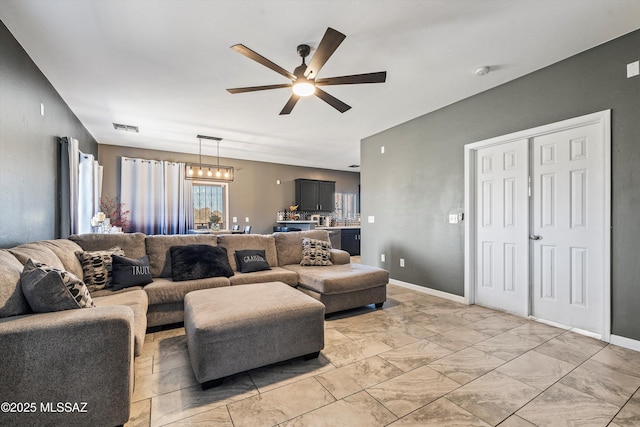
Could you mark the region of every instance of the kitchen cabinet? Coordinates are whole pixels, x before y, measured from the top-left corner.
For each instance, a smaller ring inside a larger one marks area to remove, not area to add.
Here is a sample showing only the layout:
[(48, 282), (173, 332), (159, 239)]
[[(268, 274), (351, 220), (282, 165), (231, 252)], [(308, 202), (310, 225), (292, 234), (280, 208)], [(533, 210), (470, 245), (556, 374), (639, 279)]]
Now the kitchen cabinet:
[(295, 179), (295, 199), (298, 206), (298, 210), (305, 211), (316, 211), (333, 212), (335, 203), (335, 181), (327, 181), (304, 179)]
[(361, 238), (360, 229), (341, 229), (341, 249), (348, 252), (352, 256), (359, 256), (361, 247)]

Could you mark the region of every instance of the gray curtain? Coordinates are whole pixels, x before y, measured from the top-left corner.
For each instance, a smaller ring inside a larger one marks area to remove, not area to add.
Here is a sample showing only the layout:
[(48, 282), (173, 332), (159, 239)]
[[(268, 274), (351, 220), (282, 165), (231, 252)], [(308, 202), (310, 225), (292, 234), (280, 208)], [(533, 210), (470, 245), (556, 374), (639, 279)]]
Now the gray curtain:
[(186, 234), (193, 226), (192, 190), (191, 181), (185, 179), (185, 163), (122, 157), (121, 164), (120, 197), (125, 209), (130, 211), (131, 226), (129, 232), (142, 232), (146, 234)]
[(58, 179), (59, 185), (58, 189), (59, 201), (58, 231), (57, 236), (61, 238), (67, 238), (71, 233), (71, 202), (70, 191), (71, 193), (70, 172), (69, 138), (63, 137), (59, 139), (59, 170)]

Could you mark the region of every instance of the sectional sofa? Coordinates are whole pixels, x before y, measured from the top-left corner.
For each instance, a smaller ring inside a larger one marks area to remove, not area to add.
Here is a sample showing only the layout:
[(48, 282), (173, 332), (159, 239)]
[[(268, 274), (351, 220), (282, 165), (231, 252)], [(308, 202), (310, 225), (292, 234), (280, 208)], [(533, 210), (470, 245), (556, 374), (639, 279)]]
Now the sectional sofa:
[[(141, 353), (147, 329), (184, 321), (184, 296), (191, 291), (217, 287), (277, 281), (292, 286), (324, 303), (326, 314), (370, 304), (381, 307), (386, 299), (387, 272), (378, 268), (352, 263), (347, 252), (330, 249), (330, 266), (301, 266), (303, 238), (329, 242), (328, 233), (324, 229), (267, 235), (238, 234), (234, 235), (195, 235), (147, 236), (141, 233), (72, 235), (69, 239), (49, 240), (26, 244), (0, 251), (0, 396), (14, 406), (0, 414), (2, 420), (14, 425), (30, 424), (63, 425), (118, 425), (127, 423), (134, 380), (134, 357)], [(120, 247), (128, 258), (148, 257), (152, 281), (144, 286), (133, 286), (120, 290), (104, 289), (92, 291), (90, 295), (95, 307), (46, 313), (33, 313), (21, 290), (21, 275), (28, 259), (83, 277), (83, 267), (75, 253), (106, 250), (115, 247)], [(233, 275), (181, 281), (173, 281), (171, 247), (199, 244), (225, 248)], [(235, 254), (239, 250), (263, 250), (269, 269), (246, 273), (239, 272)]]

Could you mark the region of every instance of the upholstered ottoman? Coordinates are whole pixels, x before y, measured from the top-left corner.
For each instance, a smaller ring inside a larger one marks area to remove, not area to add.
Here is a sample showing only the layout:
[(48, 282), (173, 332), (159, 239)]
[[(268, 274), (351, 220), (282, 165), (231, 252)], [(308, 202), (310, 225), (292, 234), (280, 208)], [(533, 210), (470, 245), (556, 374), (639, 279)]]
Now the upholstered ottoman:
[(299, 277), (298, 290), (325, 304), (325, 313), (327, 314), (371, 304), (375, 304), (376, 308), (381, 308), (386, 300), (386, 287), (389, 281), (389, 275), (388, 271), (375, 267), (366, 265), (349, 263), (329, 266), (313, 266), (287, 265), (283, 267), (296, 272)]
[(301, 356), (310, 359), (318, 356), (324, 345), (324, 304), (282, 282), (269, 282), (193, 291), (187, 294), (184, 300), (184, 322), (191, 364), (197, 380), (204, 389), (220, 385), (225, 377), (236, 373)]

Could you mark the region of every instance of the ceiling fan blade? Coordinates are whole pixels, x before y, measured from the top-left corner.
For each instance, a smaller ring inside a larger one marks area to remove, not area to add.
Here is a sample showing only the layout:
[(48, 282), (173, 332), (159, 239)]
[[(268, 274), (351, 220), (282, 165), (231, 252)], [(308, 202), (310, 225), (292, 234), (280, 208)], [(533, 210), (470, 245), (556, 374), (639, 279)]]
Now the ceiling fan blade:
[(299, 96), (293, 93), (279, 114), (280, 115), (285, 115), (290, 114), (292, 110), (296, 104), (299, 99)]
[(342, 113), (347, 111), (352, 107), (341, 101), (324, 91), (316, 87), (315, 95), (317, 96)]
[(230, 47), (233, 48), (232, 49), (257, 62), (286, 77), (294, 81), (296, 78), (293, 74), (281, 67), (264, 57), (247, 47), (241, 44), (237, 44)]
[(335, 77), (316, 79), (314, 83), (318, 86), (351, 84), (374, 83), (381, 83), (385, 82), (386, 78), (386, 72), (376, 72), (374, 73), (370, 73)]
[(305, 71), (304, 76), (308, 78), (311, 74), (314, 78), (329, 58), (346, 37), (345, 35), (329, 27), (326, 31), (318, 46), (314, 55)]
[(282, 84), (269, 85), (259, 86), (248, 87), (234, 88), (230, 88), (226, 90), (233, 94), (249, 92), (265, 90), (275, 89), (289, 87), (293, 85), (290, 83), (286, 83)]

